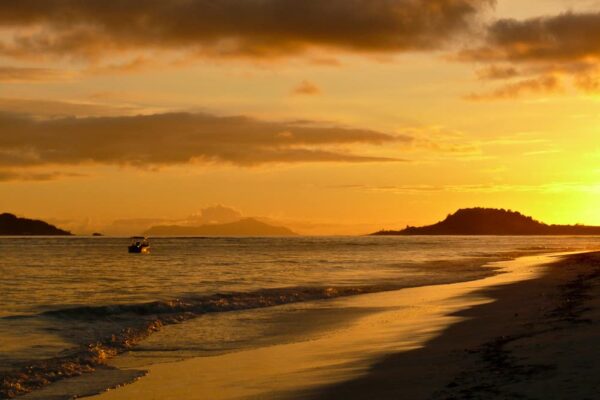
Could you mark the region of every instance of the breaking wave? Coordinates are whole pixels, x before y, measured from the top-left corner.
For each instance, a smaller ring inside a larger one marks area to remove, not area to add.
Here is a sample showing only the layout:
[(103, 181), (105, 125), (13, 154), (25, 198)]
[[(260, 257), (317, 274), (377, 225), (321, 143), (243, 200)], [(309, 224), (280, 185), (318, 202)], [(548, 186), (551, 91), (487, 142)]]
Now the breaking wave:
[(397, 289), (391, 286), (364, 286), (358, 287), (289, 288), (279, 289), (268, 289), (247, 293), (219, 294), (137, 304), (124, 304), (76, 307), (47, 311), (30, 318), (39, 317), (93, 323), (95, 327), (101, 327), (104, 322), (110, 329), (97, 329), (97, 336), (87, 342), (56, 357), (50, 359), (35, 361), (6, 372), (0, 372), (0, 398), (9, 399), (32, 391), (62, 379), (73, 377), (92, 372), (111, 358), (131, 349), (141, 341), (164, 326), (175, 324), (209, 313), (254, 309), (310, 301), (357, 295)]

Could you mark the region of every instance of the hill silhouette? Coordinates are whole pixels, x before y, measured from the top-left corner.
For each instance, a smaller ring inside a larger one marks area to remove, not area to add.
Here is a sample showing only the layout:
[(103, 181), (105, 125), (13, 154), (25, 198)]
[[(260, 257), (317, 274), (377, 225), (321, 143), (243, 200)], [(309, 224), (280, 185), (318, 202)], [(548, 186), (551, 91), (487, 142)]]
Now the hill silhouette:
[(21, 236), (68, 236), (73, 235), (69, 232), (58, 228), (43, 221), (16, 217), (14, 214), (4, 213), (0, 215), (0, 235)]
[(405, 229), (397, 231), (382, 231), (372, 234), (381, 236), (406, 235), (600, 235), (600, 227), (579, 225), (549, 225), (514, 211), (501, 209), (483, 208), (459, 209), (455, 214), (448, 215), (446, 219), (433, 225), (418, 227), (407, 226)]
[(155, 226), (143, 233), (148, 236), (294, 236), (296, 234), (288, 228), (275, 226), (264, 223), (252, 218), (247, 218), (236, 222), (221, 224), (211, 224), (196, 226), (187, 226), (169, 225)]

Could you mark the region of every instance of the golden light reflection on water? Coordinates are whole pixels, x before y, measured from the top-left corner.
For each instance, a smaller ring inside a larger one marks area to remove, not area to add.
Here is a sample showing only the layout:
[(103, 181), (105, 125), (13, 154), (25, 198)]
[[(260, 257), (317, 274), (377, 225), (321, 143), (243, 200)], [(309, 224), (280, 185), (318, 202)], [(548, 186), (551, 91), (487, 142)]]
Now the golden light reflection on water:
[(150, 367), (149, 375), (137, 383), (94, 397), (98, 400), (118, 400), (138, 398), (151, 399), (209, 399), (274, 398), (279, 394), (308, 389), (351, 379), (364, 374), (375, 361), (384, 355), (422, 347), (449, 325), (458, 322), (461, 318), (450, 315), (457, 311), (493, 300), (476, 294), (481, 288), (534, 278), (543, 269), (536, 266), (552, 260), (549, 256), (535, 256), (502, 263), (505, 273), (479, 281), (406, 289), (397, 291), (359, 296), (332, 301), (332, 306), (377, 309), (381, 311), (359, 319), (350, 327), (332, 331), (320, 337), (302, 342), (259, 348), (216, 356), (196, 358), (179, 362), (160, 364)]

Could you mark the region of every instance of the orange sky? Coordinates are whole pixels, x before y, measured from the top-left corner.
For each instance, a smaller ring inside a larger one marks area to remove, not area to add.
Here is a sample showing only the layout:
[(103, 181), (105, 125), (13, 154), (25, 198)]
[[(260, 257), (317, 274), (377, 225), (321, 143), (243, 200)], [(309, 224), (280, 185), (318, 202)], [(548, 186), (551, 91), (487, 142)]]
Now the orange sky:
[(597, 201), (600, 190), (600, 3), (592, 0), (352, 0), (288, 0), (86, 1), (33, 0), (0, 3), (0, 211), (47, 219), (76, 232), (134, 233), (151, 223), (191, 221), (210, 206), (223, 205), (244, 216), (255, 216), (283, 224), (305, 234), (349, 234), (435, 222), (457, 208), (475, 206), (511, 208), (550, 223), (600, 223)]

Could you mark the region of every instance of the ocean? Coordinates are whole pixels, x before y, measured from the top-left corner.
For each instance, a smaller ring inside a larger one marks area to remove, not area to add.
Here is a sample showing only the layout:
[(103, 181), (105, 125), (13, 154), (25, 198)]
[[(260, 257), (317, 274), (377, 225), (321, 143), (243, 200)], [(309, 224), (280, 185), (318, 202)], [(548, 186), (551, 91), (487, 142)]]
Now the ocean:
[[(81, 375), (81, 394), (91, 393), (84, 378), (94, 376), (93, 370), (106, 361), (126, 353), (138, 355), (129, 359), (127, 367), (139, 368), (134, 372), (113, 367), (111, 378), (101, 383), (107, 388), (142, 375), (145, 366), (168, 360), (208, 356), (279, 343), (305, 340), (311, 330), (326, 329), (332, 318), (319, 324), (319, 315), (327, 299), (406, 288), (482, 279), (498, 272), (489, 263), (533, 254), (598, 249), (599, 237), (301, 237), (279, 238), (155, 238), (151, 240), (152, 252), (147, 255), (127, 254), (128, 238), (94, 237), (7, 237), (0, 239), (0, 383), (0, 398), (36, 390), (50, 382)], [(361, 316), (340, 312), (339, 323)]]

